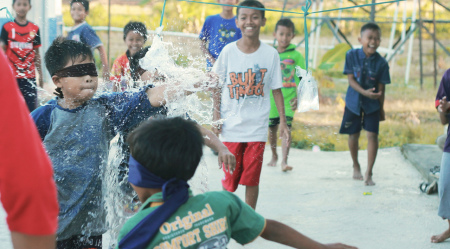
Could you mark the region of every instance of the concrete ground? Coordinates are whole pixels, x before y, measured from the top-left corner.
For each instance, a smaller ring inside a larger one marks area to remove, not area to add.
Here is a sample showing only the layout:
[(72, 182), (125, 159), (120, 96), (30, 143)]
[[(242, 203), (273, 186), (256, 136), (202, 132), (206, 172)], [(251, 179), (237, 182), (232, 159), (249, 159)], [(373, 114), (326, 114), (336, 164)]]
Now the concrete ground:
[[(315, 152), (292, 149), (289, 163), (295, 168), (292, 172), (285, 173), (280, 170), (280, 166), (274, 167), (263, 166), (259, 199), (256, 211), (265, 217), (286, 223), (306, 235), (321, 242), (342, 242), (362, 248), (386, 249), (384, 248), (403, 249), (450, 248), (450, 240), (440, 244), (429, 243), (431, 235), (440, 233), (447, 228), (448, 223), (437, 216), (438, 196), (422, 194), (417, 186), (424, 180), (415, 167), (405, 159), (399, 148), (388, 148), (379, 150), (374, 172), (374, 180), (377, 185), (372, 187), (364, 186), (363, 182), (352, 180), (352, 170), (349, 152)], [(209, 149), (205, 149), (205, 163), (198, 170), (191, 184), (196, 192), (204, 190), (221, 190), (222, 171), (218, 169), (217, 159)], [(0, 210), (0, 248), (5, 249), (12, 248), (9, 240), (4, 211)], [(287, 248), (260, 238), (248, 245), (243, 247), (234, 242), (230, 243), (229, 248)], [(359, 156), (363, 171), (366, 169), (367, 151), (361, 151)], [(244, 199), (245, 188), (240, 186), (235, 194)], [(264, 159), (266, 164), (270, 159), (270, 151), (267, 146)], [(372, 194), (364, 195), (365, 191)]]

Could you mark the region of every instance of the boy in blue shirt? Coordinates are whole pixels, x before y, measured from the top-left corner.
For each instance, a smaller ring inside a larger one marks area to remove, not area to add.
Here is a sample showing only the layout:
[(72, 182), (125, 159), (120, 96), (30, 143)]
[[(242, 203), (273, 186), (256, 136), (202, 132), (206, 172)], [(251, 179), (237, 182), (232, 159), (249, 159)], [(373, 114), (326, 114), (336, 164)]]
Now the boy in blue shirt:
[[(340, 130), (340, 134), (349, 134), (348, 144), (353, 162), (353, 166), (354, 172), (352, 177), (356, 180), (364, 180), (366, 185), (376, 185), (372, 178), (372, 173), (378, 149), (378, 142), (379, 122), (385, 120), (384, 103), (385, 89), (385, 85), (390, 83), (389, 65), (385, 59), (379, 55), (376, 51), (380, 44), (381, 36), (381, 30), (377, 24), (373, 23), (366, 23), (361, 29), (359, 41), (362, 45), (362, 49), (353, 49), (347, 52), (345, 66), (343, 73), (348, 75), (349, 85), (346, 96), (346, 106)], [(360, 165), (358, 161), (358, 149), (360, 132), (363, 127), (367, 131), (368, 143), (368, 165), (364, 179), (361, 173)]]
[[(165, 87), (148, 85), (136, 92), (110, 93), (94, 96), (98, 83), (97, 73), (91, 49), (86, 45), (79, 42), (57, 38), (46, 52), (45, 63), (55, 85), (57, 98), (51, 100), (43, 106), (39, 107), (31, 114), (35, 122), (49, 156), (53, 164), (55, 181), (58, 189), (58, 200), (60, 205), (59, 222), (57, 234), (57, 249), (82, 248), (101, 248), (102, 240), (102, 234), (106, 232), (105, 221), (105, 211), (102, 198), (102, 169), (107, 163), (110, 141), (117, 133), (126, 134), (142, 122), (152, 116), (165, 113), (166, 98), (164, 96)], [(229, 167), (234, 167), (234, 157), (213, 133), (201, 127), (207, 144), (219, 152), (219, 164), (223, 162)]]
[[(201, 49), (207, 60), (207, 70), (211, 69), (223, 48), (228, 44), (235, 41), (239, 40), (242, 36), (241, 30), (236, 26), (236, 17), (233, 13), (233, 7), (229, 6), (222, 6), (222, 11), (220, 14), (209, 16), (206, 19), (199, 36), (201, 40)], [(222, 4), (235, 5), (240, 1), (236, 0), (218, 0), (218, 4)]]
[(100, 39), (90, 25), (86, 23), (85, 19), (89, 13), (89, 0), (72, 0), (70, 3), (70, 14), (74, 21), (74, 25), (71, 30), (68, 34), (67, 39), (72, 40), (78, 41), (84, 43), (89, 46), (93, 50), (98, 48), (102, 65), (103, 80), (109, 80), (109, 66), (105, 49)]
[(178, 117), (159, 120), (155, 119), (147, 121), (134, 130), (127, 138), (131, 150), (129, 180), (143, 204), (138, 213), (127, 221), (120, 231), (117, 248), (124, 249), (200, 248), (198, 249), (226, 248), (231, 238), (242, 244), (250, 243), (259, 236), (272, 241), (296, 248), (350, 249), (355, 247), (339, 244), (321, 244), (303, 235), (285, 224), (273, 220), (265, 219), (259, 214), (233, 194), (226, 191), (208, 192), (193, 196), (187, 181), (192, 178), (202, 157), (204, 140), (201, 132), (193, 122)]

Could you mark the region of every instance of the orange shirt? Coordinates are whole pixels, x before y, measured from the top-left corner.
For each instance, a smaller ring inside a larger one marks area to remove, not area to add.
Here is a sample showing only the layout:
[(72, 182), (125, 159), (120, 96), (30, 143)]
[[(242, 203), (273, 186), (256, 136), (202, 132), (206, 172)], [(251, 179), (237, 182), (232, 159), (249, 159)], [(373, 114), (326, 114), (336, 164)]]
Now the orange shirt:
[(129, 60), (127, 55), (128, 51), (117, 58), (116, 59), (112, 67), (110, 79), (116, 86), (120, 86), (121, 91), (127, 90), (128, 86), (128, 81), (133, 78), (131, 78), (131, 73), (129, 64)]

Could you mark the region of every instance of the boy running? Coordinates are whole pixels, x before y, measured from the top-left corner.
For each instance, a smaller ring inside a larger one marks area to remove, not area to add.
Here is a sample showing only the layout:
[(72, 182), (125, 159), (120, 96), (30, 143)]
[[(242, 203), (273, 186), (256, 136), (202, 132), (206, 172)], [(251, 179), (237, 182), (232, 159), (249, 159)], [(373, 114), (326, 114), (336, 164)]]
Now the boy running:
[[(282, 77), (283, 86), (281, 90), (283, 95), (285, 112), (288, 127), (290, 132), (294, 115), (297, 108), (297, 89), (300, 79), (295, 75), (296, 70), (295, 67), (298, 66), (305, 69), (305, 60), (300, 52), (296, 51), (296, 46), (290, 43), (295, 35), (295, 27), (293, 22), (289, 19), (280, 19), (276, 25), (274, 35), (278, 43), (278, 47), (276, 48), (280, 56)], [(268, 165), (269, 166), (276, 166), (278, 158), (277, 149), (277, 135), (280, 119), (272, 92), (271, 93), (271, 107), (269, 117), (269, 139), (272, 152), (272, 158)], [(290, 143), (286, 141), (282, 140), (282, 156), (281, 167), (282, 171), (287, 171), (292, 170), (292, 167), (288, 165), (287, 161), (290, 147)]]
[[(381, 38), (381, 30), (377, 24), (373, 23), (368, 23), (362, 26), (358, 40), (362, 45), (362, 49), (352, 49), (347, 52), (344, 71), (343, 73), (347, 74), (349, 83), (345, 101), (346, 105), (342, 123), (340, 130), (340, 134), (349, 134), (348, 143), (353, 163), (353, 179), (358, 180), (364, 180), (366, 186), (376, 185), (372, 178), (373, 170), (378, 148), (378, 142), (379, 122), (385, 120), (384, 103), (385, 89), (385, 85), (390, 83), (389, 65), (385, 59), (379, 55), (376, 51), (380, 44)], [(364, 179), (361, 173), (360, 165), (358, 161), (359, 138), (362, 127), (367, 131), (368, 143), (368, 165)]]
[(146, 121), (132, 132), (127, 140), (131, 147), (129, 181), (143, 204), (138, 213), (127, 221), (121, 230), (116, 248), (125, 249), (133, 249), (194, 248), (203, 249), (226, 248), (231, 238), (235, 240), (240, 244), (247, 244), (260, 236), (265, 239), (296, 248), (323, 249), (354, 249), (355, 247), (339, 244), (330, 244), (326, 245), (316, 242), (284, 224), (273, 220), (266, 219), (259, 214), (233, 194), (226, 191), (207, 192), (203, 194), (193, 195), (187, 183), (193, 176), (202, 157), (204, 140), (201, 132), (193, 122), (178, 117), (166, 119)]
[[(221, 133), (223, 142), (236, 157), (236, 171), (232, 174), (224, 169), (225, 176), (222, 182), (223, 188), (231, 192), (235, 191), (239, 184), (246, 186), (246, 203), (255, 209), (257, 203), (259, 188), (259, 181), (265, 146), (268, 134), (268, 126), (270, 107), (270, 90), (273, 90), (274, 99), (280, 115), (280, 133), (284, 140), (290, 143), (290, 134), (286, 122), (283, 97), (281, 91), (282, 86), (278, 52), (272, 47), (259, 41), (260, 28), (265, 25), (264, 10), (258, 10), (243, 7), (255, 7), (264, 9), (264, 5), (257, 1), (248, 0), (238, 4), (236, 25), (241, 29), (243, 37), (236, 42), (228, 44), (223, 50), (213, 68), (213, 72), (218, 74), (221, 88), (214, 95), (214, 113), (213, 118), (216, 123), (212, 128), (216, 134)], [(223, 124), (219, 125), (219, 120), (223, 120)]]

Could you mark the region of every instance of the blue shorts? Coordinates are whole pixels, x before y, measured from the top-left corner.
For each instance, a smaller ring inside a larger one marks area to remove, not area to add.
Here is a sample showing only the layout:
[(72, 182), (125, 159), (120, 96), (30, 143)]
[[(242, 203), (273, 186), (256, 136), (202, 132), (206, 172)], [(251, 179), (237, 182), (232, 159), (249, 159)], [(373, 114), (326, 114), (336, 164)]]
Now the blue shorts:
[(366, 115), (362, 109), (359, 116), (351, 112), (346, 106), (343, 118), (339, 133), (342, 134), (354, 134), (360, 132), (362, 128), (368, 132), (372, 132), (378, 134), (379, 132), (380, 112), (379, 110), (375, 112)]

